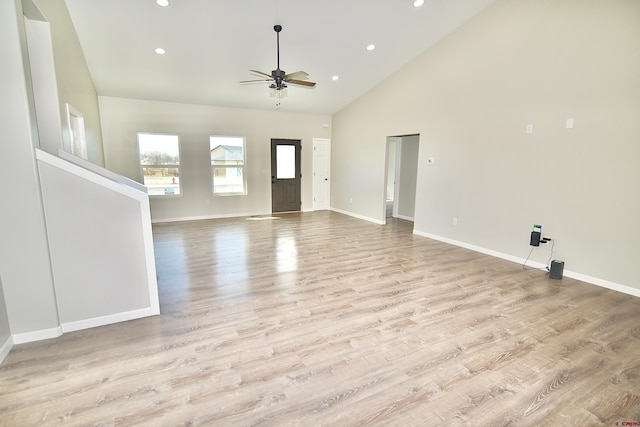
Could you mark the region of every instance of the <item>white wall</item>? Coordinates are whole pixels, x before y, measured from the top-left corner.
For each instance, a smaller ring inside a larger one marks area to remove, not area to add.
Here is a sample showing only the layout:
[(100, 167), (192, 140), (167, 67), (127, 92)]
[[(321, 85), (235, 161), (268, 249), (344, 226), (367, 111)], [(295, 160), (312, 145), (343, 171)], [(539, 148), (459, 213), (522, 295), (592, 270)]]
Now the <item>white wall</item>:
[[(48, 21), (51, 31), (51, 39), (55, 69), (59, 107), (59, 119), (62, 126), (63, 138), (69, 139), (65, 104), (69, 103), (83, 115), (85, 126), (88, 160), (103, 167), (104, 163), (99, 109), (97, 95), (83, 53), (64, 0), (33, 0), (44, 17)], [(55, 155), (61, 146), (54, 141), (48, 144), (43, 143), (51, 139), (41, 137), (43, 150)]]
[[(108, 169), (138, 181), (142, 182), (137, 145), (137, 132), (170, 133), (179, 134), (181, 147), (181, 179), (183, 196), (169, 199), (151, 198), (152, 217), (153, 221), (264, 214), (271, 213), (270, 138), (300, 139), (302, 143), (302, 210), (312, 210), (313, 138), (329, 138), (331, 134), (330, 128), (324, 128), (323, 124), (331, 124), (331, 117), (324, 115), (292, 114), (279, 111), (260, 111), (105, 97), (99, 97), (106, 165)], [(213, 196), (210, 170), (209, 139), (210, 135), (242, 136), (246, 138), (247, 164), (246, 168), (248, 196)]]
[(137, 318), (159, 313), (156, 276), (148, 198), (147, 193), (113, 181), (107, 176), (92, 172), (39, 150), (37, 154), (54, 279), (60, 323), (64, 332)]
[(398, 216), (410, 220), (414, 220), (418, 163), (419, 145), (419, 136), (414, 135), (410, 136), (403, 136), (401, 139), (401, 165), (399, 173), (398, 204)]
[(397, 196), (395, 193), (396, 167), (397, 160), (398, 142), (398, 138), (394, 137), (390, 137), (388, 140), (387, 153), (387, 177), (386, 200), (396, 200)]
[(3, 62), (0, 68), (0, 91), (2, 98), (0, 105), (0, 168), (3, 177), (2, 196), (2, 207), (0, 211), (0, 272), (9, 322), (12, 334), (22, 334), (34, 331), (50, 331), (55, 329), (58, 323), (44, 219), (31, 132), (30, 116), (22, 48), (24, 37), (24, 28), (20, 1), (0, 1), (0, 56)]
[(0, 276), (0, 364), (8, 354), (13, 344), (7, 312), (6, 308), (6, 304), (2, 287), (2, 281)]
[[(633, 0), (600, 1), (596, 0), (501, 0), (494, 4), (414, 61), (374, 89), (333, 117), (332, 151), (332, 207), (381, 220), (380, 202), (383, 198), (385, 142), (387, 135), (420, 134), (420, 147), (415, 218), (415, 231), (515, 257), (527, 257), (529, 231), (535, 222), (543, 225), (543, 233), (556, 239), (554, 258), (566, 261), (565, 269), (640, 291), (640, 273), (636, 266), (640, 236), (640, 169), (636, 163), (640, 156), (640, 41), (640, 2)], [(535, 261), (546, 262), (548, 247), (534, 252)], [(575, 128), (565, 129), (566, 119), (575, 118)], [(436, 158), (434, 166), (426, 166), (427, 156)], [(534, 133), (525, 134), (525, 126), (533, 123)], [(452, 226), (452, 217), (458, 218), (458, 226)]]

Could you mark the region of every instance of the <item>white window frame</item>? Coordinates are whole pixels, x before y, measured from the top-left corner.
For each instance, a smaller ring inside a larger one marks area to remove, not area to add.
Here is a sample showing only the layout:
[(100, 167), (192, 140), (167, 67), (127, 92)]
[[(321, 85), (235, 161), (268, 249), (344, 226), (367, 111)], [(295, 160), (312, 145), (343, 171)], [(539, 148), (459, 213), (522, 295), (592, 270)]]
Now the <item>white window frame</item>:
[[(157, 198), (165, 198), (182, 197), (183, 193), (182, 178), (182, 174), (180, 161), (181, 155), (181, 147), (179, 134), (170, 134), (150, 132), (137, 132), (138, 160), (140, 171), (140, 182), (145, 186), (150, 197)], [(171, 137), (175, 137), (178, 146), (177, 149), (178, 163), (144, 164), (142, 162), (141, 141), (141, 135), (143, 138), (157, 136), (162, 138)], [(178, 178), (175, 182), (170, 184), (167, 186), (162, 186), (152, 187), (145, 182), (144, 168), (167, 169), (177, 169), (177, 174), (172, 179)], [(158, 188), (164, 188), (164, 191), (158, 192)], [(175, 188), (177, 188), (179, 192), (175, 193)], [(169, 191), (174, 188), (173, 192)]]
[[(248, 195), (246, 171), (246, 154), (247, 150), (246, 145), (246, 138), (241, 136), (210, 135), (209, 142), (211, 184), (211, 191), (214, 196), (229, 196)], [(233, 140), (242, 140), (242, 164), (237, 163), (233, 164), (223, 165), (219, 164), (215, 165), (212, 163), (215, 162), (211, 158), (211, 151), (221, 145), (225, 145), (223, 140)], [(241, 169), (242, 181), (242, 191), (226, 191), (222, 192), (220, 191), (216, 192), (216, 185), (215, 181), (216, 177), (215, 172), (216, 169)], [(222, 143), (217, 145), (214, 148), (214, 139), (220, 139)]]
[(68, 152), (78, 157), (88, 160), (88, 157), (86, 141), (86, 135), (84, 123), (84, 118), (81, 112), (68, 103), (65, 103), (66, 108), (68, 140), (68, 146), (62, 147)]

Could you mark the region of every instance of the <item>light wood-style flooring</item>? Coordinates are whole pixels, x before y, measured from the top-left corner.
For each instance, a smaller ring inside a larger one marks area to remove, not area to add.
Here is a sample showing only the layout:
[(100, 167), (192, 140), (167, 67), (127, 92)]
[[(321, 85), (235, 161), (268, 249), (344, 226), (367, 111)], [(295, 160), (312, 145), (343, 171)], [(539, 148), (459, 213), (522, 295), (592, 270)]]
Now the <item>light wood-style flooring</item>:
[(395, 219), (383, 227), (330, 211), (279, 215), (278, 219), (240, 218), (154, 225), (154, 235), (162, 315), (63, 335), (56, 339), (15, 346), (0, 368), (0, 425), (5, 426), (337, 426), (613, 426), (640, 421), (640, 299), (570, 279), (552, 280), (541, 270), (524, 271), (520, 265), (414, 235), (411, 223)]

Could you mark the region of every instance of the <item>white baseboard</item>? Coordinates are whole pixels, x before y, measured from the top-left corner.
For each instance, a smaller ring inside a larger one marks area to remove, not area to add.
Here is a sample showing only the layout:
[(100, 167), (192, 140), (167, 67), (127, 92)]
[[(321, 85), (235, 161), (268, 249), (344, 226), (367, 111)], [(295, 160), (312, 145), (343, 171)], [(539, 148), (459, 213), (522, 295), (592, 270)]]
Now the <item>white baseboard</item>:
[(414, 220), (414, 218), (413, 217), (409, 217), (404, 215), (397, 215), (396, 217), (400, 219), (402, 219), (404, 220), (413, 222)]
[(13, 344), (19, 344), (33, 342), (48, 339), (55, 338), (61, 336), (63, 332), (61, 327), (59, 325), (58, 327), (28, 332), (16, 334), (12, 334)]
[(5, 342), (0, 347), (0, 364), (2, 363), (7, 356), (11, 350), (14, 344), (12, 336), (9, 336)]
[(344, 211), (333, 207), (329, 210), (339, 213), (370, 222), (380, 225), (385, 225), (385, 222), (372, 218), (353, 213), (352, 212)]
[(257, 216), (272, 215), (272, 212), (259, 212), (255, 213), (238, 213), (232, 214), (212, 215), (196, 216), (180, 217), (168, 218), (152, 219), (152, 223), (165, 223), (174, 222), (191, 221), (212, 219), (216, 219), (235, 218)]
[(640, 297), (640, 289), (635, 288), (602, 279), (589, 276), (580, 273), (564, 270), (563, 274), (568, 277), (612, 290), (630, 295), (637, 297)]
[(62, 332), (69, 332), (107, 325), (145, 317), (148, 317), (156, 314), (152, 308), (145, 308), (136, 310), (108, 315), (94, 318), (71, 322), (61, 323)]
[[(461, 247), (488, 255), (507, 260), (521, 265), (525, 262), (524, 258), (517, 257), (481, 247), (424, 232), (414, 229), (414, 234), (424, 237)], [(578, 280), (637, 297), (640, 297), (640, 289), (635, 288), (594, 277), (564, 269), (563, 276), (569, 277)], [(546, 265), (538, 262), (528, 261), (527, 265), (537, 268), (545, 268)]]
[[(32, 342), (59, 337), (64, 333), (127, 321), (159, 314), (151, 307), (141, 309), (104, 316), (78, 321), (62, 323), (59, 327), (22, 333), (12, 335), (11, 339), (12, 341), (9, 350), (12, 345)], [(5, 343), (0, 349), (0, 362), (4, 349)]]

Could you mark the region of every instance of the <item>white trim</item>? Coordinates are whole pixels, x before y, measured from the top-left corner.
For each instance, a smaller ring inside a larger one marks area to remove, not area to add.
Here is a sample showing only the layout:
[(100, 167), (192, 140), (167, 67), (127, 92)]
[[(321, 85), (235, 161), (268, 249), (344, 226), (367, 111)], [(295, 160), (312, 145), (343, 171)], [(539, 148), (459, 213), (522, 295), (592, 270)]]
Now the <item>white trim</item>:
[(61, 326), (56, 326), (58, 327), (52, 328), (39, 330), (17, 334), (12, 335), (14, 345), (15, 344), (19, 344), (32, 342), (54, 338), (61, 336), (63, 332)]
[(339, 213), (353, 217), (380, 225), (385, 225), (386, 223), (385, 221), (381, 221), (376, 219), (364, 216), (354, 213), (346, 211), (331, 207), (330, 210)]
[(5, 342), (0, 347), (0, 365), (8, 355), (12, 348), (14, 343), (13, 340), (12, 336), (9, 336)]
[(160, 314), (160, 310), (158, 289), (153, 237), (151, 218), (151, 212), (149, 198), (145, 196), (144, 200), (140, 200), (141, 230), (143, 235), (144, 253), (145, 259), (150, 311), (150, 315), (156, 315)]
[(231, 214), (211, 215), (180, 217), (153, 219), (152, 218), (152, 223), (165, 223), (187, 221), (191, 221), (215, 219), (238, 218), (256, 216), (263, 216), (267, 215), (271, 216), (273, 213), (269, 211), (264, 213), (264, 212), (248, 213), (237, 213)]
[(414, 221), (414, 217), (408, 217), (410, 216), (400, 215), (399, 214), (394, 216), (397, 218), (402, 219), (404, 220), (413, 222)]
[(580, 273), (564, 270), (563, 274), (574, 279), (593, 284), (602, 287), (615, 291), (638, 297), (640, 297), (640, 289), (635, 288), (628, 286), (611, 282), (606, 280), (585, 275)]
[[(394, 137), (396, 141), (396, 147), (394, 171), (394, 189), (392, 209), (392, 216), (402, 218), (398, 213), (399, 207), (399, 200), (400, 184), (402, 161), (402, 147), (403, 141), (401, 137), (400, 138)], [(386, 199), (385, 201), (385, 217), (386, 215)], [(388, 149), (387, 151), (387, 157), (388, 155)], [(413, 218), (410, 220), (413, 221)]]
[(142, 192), (147, 193), (147, 188), (138, 182), (96, 165), (91, 162), (60, 149), (58, 152), (58, 156), (68, 161), (118, 183), (124, 185), (131, 187)]
[[(88, 160), (86, 140), (86, 135), (84, 123), (84, 117), (81, 112), (68, 103), (66, 103), (67, 128), (70, 152), (77, 157)], [(81, 135), (74, 135), (72, 123), (72, 116), (77, 118), (78, 121), (81, 125)], [(80, 144), (79, 149), (80, 153), (76, 153), (76, 140), (78, 140)]]
[(64, 333), (76, 331), (101, 326), (147, 317), (151, 316), (158, 313), (154, 313), (152, 308), (146, 308), (142, 309), (134, 310), (131, 311), (113, 314), (87, 319), (72, 322), (62, 323), (61, 328)]
[[(477, 246), (428, 233), (419, 231), (414, 229), (413, 233), (419, 236), (428, 238), (457, 246), (520, 264), (524, 264), (525, 259)], [(616, 283), (602, 279), (567, 270), (563, 270), (563, 275), (574, 279), (592, 284), (612, 290), (637, 297), (640, 297), (640, 289)], [(538, 262), (529, 261), (528, 264), (532, 267), (545, 269), (546, 265)]]
[(136, 189), (128, 185), (123, 185), (112, 180), (113, 178), (107, 176), (109, 171), (96, 165), (90, 170), (76, 164), (75, 163), (79, 163), (76, 158), (74, 163), (51, 154), (36, 148), (36, 158), (41, 161), (86, 180), (97, 184), (121, 194), (126, 195), (138, 201), (143, 201), (149, 196), (144, 192)]

